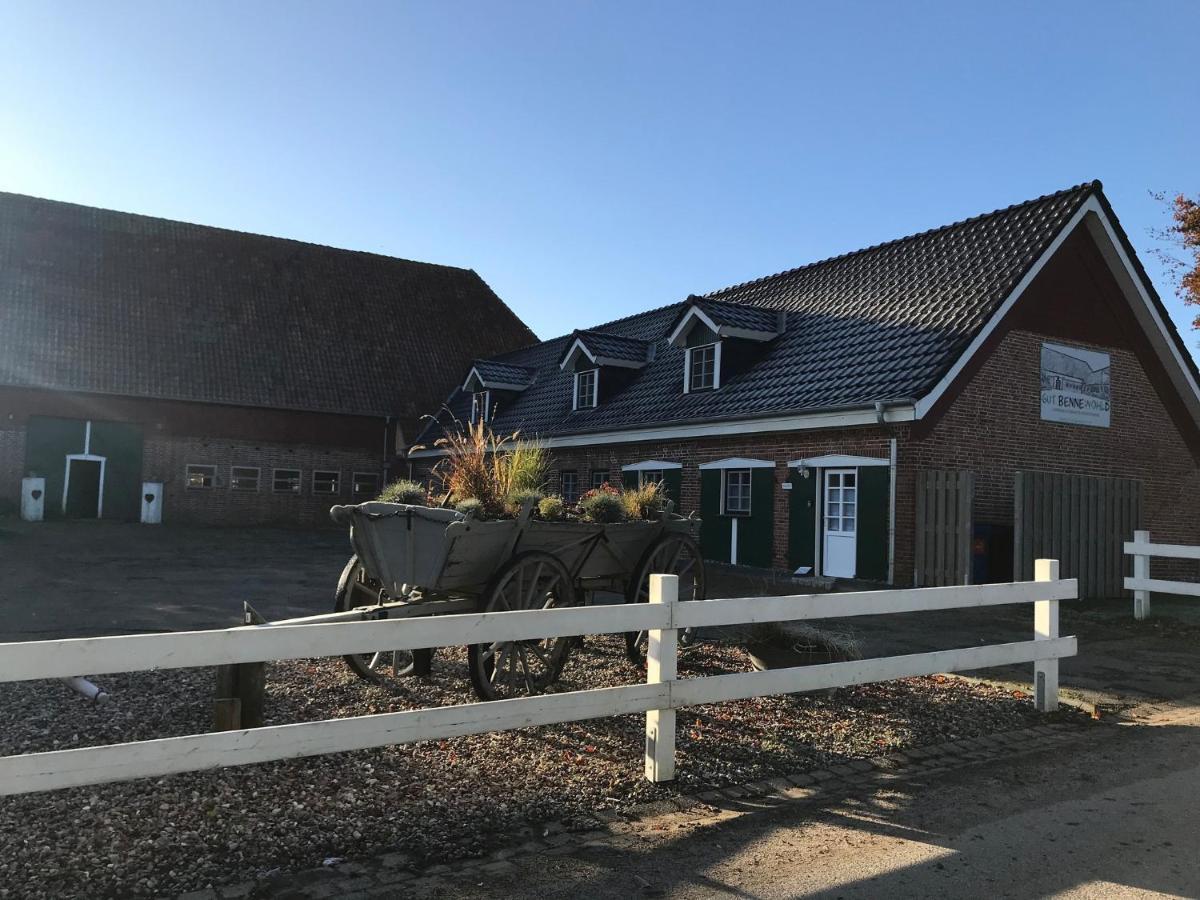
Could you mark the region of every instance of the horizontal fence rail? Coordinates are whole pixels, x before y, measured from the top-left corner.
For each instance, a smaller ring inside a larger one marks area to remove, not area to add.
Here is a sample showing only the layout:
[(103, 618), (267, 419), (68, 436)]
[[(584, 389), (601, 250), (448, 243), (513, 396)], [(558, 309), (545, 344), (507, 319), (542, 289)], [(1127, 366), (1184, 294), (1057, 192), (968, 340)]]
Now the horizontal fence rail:
[(543, 610), (461, 614), (349, 623), (246, 626), (218, 630), (64, 639), (0, 644), (0, 682), (152, 670), (209, 666), (492, 642), (649, 630), (834, 618), (1005, 605), (1075, 598), (1075, 579), (1055, 581), (829, 594), (715, 599), (662, 608), (647, 604), (599, 606)]
[[(189, 667), (365, 652), (647, 630), (649, 634), (647, 683), (495, 701), (20, 755), (0, 758), (0, 796), (188, 772), (634, 713), (646, 713), (646, 775), (655, 782), (674, 778), (675, 712), (679, 707), (1018, 663), (1035, 663), (1035, 702), (1041, 711), (1057, 708), (1058, 660), (1077, 653), (1077, 639), (1058, 635), (1058, 602), (1076, 597), (1076, 581), (1059, 579), (1055, 561), (1038, 560), (1038, 581), (1012, 584), (798, 596), (741, 598), (678, 603), (676, 576), (651, 576), (651, 603), (551, 610), (450, 615), (435, 618), (310, 625), (253, 626), (215, 631), (0, 644), (0, 681), (56, 678), (69, 674)], [(1016, 603), (1034, 603), (1034, 640), (759, 672), (679, 679), (676, 672), (677, 633), (682, 628), (993, 606)]]
[(1200, 597), (1200, 583), (1158, 579), (1150, 578), (1150, 561), (1151, 557), (1200, 560), (1200, 546), (1151, 543), (1150, 531), (1138, 530), (1134, 532), (1134, 540), (1123, 544), (1123, 554), (1133, 557), (1133, 576), (1124, 578), (1124, 588), (1134, 592), (1134, 617), (1138, 620), (1144, 620), (1150, 613), (1150, 592)]

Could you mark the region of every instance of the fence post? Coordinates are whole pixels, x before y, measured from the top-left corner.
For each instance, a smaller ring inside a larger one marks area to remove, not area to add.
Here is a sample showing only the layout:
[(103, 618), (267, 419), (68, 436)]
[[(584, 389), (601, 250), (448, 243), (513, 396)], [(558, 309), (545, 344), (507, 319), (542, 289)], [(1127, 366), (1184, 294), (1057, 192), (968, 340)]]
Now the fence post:
[[(1134, 620), (1143, 620), (1148, 617), (1150, 608), (1150, 591), (1137, 589), (1134, 593)], [(1150, 574), (1150, 555), (1146, 554), (1134, 554), (1133, 567), (1133, 578), (1149, 579)], [(1152, 542), (1149, 530), (1134, 530), (1134, 544), (1148, 544)]]
[[(675, 776), (675, 742), (676, 714), (673, 708), (648, 710), (646, 716), (645, 776), (652, 782), (672, 781)], [(647, 684), (673, 682), (677, 676), (677, 629), (669, 628), (648, 630), (647, 669)], [(678, 598), (678, 575), (651, 574), (649, 604), (667, 604), (672, 611), (669, 621), (674, 622), (673, 607)]]
[[(1035, 708), (1041, 712), (1050, 712), (1058, 709), (1059, 675), (1058, 659), (1036, 660), (1034, 667), (1034, 682)], [(1059, 600), (1041, 600), (1034, 603), (1034, 621), (1035, 641), (1059, 638)], [(1035, 580), (1041, 582), (1059, 580), (1060, 568), (1059, 559), (1036, 559), (1035, 564)]]

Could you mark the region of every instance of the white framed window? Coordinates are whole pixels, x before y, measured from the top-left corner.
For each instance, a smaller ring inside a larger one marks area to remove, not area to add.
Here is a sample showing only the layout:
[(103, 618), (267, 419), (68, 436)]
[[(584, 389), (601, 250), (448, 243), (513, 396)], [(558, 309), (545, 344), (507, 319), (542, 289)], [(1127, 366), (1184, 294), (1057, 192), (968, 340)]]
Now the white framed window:
[(560, 472), (560, 493), (565, 504), (572, 505), (578, 502), (580, 496), (578, 474), (575, 470), (564, 470)]
[(830, 472), (826, 475), (825, 490), (825, 521), (826, 531), (852, 534), (856, 531), (857, 515), (857, 483), (856, 472)]
[(352, 490), (355, 496), (364, 496), (377, 497), (380, 491), (380, 477), (379, 473), (354, 472), (352, 476)]
[(474, 424), (479, 421), (487, 421), (490, 414), (490, 390), (485, 390), (472, 393), (472, 404), (470, 418), (470, 423)]
[(610, 481), (608, 469), (594, 469), (590, 471), (591, 488), (595, 489)]
[(340, 472), (329, 470), (314, 470), (312, 481), (312, 492), (315, 494), (340, 494)]
[(260, 470), (254, 467), (246, 467), (232, 466), (230, 472), (230, 490), (241, 492), (257, 492), (259, 488)]
[(721, 342), (688, 348), (685, 358), (684, 389), (685, 393), (715, 390), (720, 387), (720, 374)]
[(575, 372), (574, 379), (573, 410), (577, 410), (596, 407), (598, 403), (598, 368)]
[(273, 493), (283, 493), (300, 494), (302, 489), (302, 474), (300, 469), (273, 469), (272, 487)]
[(664, 471), (660, 469), (648, 469), (638, 471), (638, 486), (643, 488), (646, 484), (657, 483), (662, 483), (664, 480)]
[(723, 471), (723, 514), (731, 516), (747, 516), (751, 514), (751, 469), (728, 469)]
[(186, 469), (186, 486), (188, 490), (205, 490), (215, 488), (217, 467), (213, 465), (201, 464), (187, 464)]

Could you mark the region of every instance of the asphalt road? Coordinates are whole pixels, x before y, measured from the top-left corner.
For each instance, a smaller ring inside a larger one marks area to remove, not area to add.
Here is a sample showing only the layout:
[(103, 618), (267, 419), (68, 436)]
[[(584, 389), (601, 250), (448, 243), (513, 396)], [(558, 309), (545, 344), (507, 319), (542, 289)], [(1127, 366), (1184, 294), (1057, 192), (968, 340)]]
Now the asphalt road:
[(819, 811), (791, 805), (726, 820), (711, 827), (672, 831), (669, 822), (643, 834), (629, 849), (618, 853), (523, 858), (512, 872), (454, 891), (458, 897), (534, 897), (663, 896), (675, 898), (963, 898), (1200, 896), (1200, 708), (1188, 705), (1140, 725), (1099, 729), (1073, 753), (1047, 752), (943, 774)]
[(216, 628), (239, 624), (243, 601), (249, 601), (270, 619), (330, 611), (339, 574), (351, 552), (346, 534), (339, 530), (300, 531), (270, 528), (229, 529), (189, 527), (158, 527), (100, 521), (26, 523), (9, 519), (0, 521), (0, 642), (112, 634)]

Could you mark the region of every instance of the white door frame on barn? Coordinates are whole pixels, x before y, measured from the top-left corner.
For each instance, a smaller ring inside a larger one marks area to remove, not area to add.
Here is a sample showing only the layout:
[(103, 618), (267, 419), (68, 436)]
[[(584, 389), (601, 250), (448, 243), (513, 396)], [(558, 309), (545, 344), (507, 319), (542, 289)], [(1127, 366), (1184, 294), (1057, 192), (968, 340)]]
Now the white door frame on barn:
[(66, 515), (70, 486), (70, 479), (71, 465), (73, 461), (90, 462), (95, 462), (99, 464), (99, 480), (97, 502), (96, 518), (102, 518), (106, 461), (106, 457), (91, 454), (92, 421), (87, 419), (85, 427), (84, 449), (82, 454), (70, 454), (65, 457), (64, 481), (62, 499), (62, 513)]

